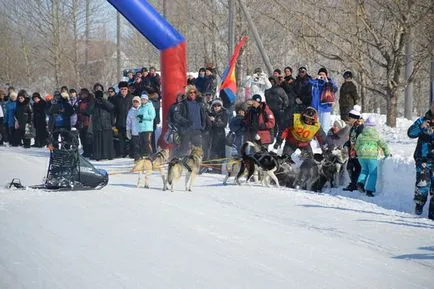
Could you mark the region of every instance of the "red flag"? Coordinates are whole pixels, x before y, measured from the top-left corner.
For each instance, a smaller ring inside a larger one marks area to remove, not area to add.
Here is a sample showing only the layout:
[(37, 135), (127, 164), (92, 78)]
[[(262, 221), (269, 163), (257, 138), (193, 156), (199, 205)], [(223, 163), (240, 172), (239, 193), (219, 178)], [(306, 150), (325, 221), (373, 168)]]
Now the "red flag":
[(248, 36), (243, 36), (236, 46), (230, 61), (229, 65), (224, 72), (222, 78), (222, 82), (220, 88), (220, 94), (223, 90), (226, 94), (230, 103), (234, 102), (236, 98), (237, 89), (235, 73), (236, 63), (239, 56), (240, 50), (247, 40)]

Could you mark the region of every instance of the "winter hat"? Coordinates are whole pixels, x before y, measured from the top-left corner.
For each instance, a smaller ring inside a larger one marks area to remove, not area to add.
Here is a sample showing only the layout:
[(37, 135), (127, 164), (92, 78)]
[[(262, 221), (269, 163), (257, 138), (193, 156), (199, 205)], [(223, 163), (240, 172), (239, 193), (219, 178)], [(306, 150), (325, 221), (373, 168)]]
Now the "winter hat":
[(140, 103), (140, 97), (138, 96), (134, 96), (132, 100), (133, 103), (136, 101)]
[(144, 93), (142, 93), (140, 98), (143, 99), (149, 100), (149, 98), (148, 93), (147, 95), (144, 91)]
[(223, 102), (219, 99), (216, 99), (212, 101), (211, 105), (213, 108), (214, 105), (218, 105), (223, 106)]
[(119, 82), (118, 87), (121, 88), (126, 88), (124, 87), (128, 88), (128, 82), (124, 81), (120, 81), (122, 82)]
[(364, 123), (364, 126), (371, 127), (375, 127), (376, 125), (376, 120), (374, 116), (372, 115), (370, 115), (366, 120)]
[(40, 93), (36, 92), (35, 91), (32, 95), (32, 99), (38, 98), (41, 99), (41, 97)]
[(361, 106), (359, 105), (354, 105), (353, 109), (349, 112), (348, 116), (351, 118), (356, 119), (360, 119), (361, 117)]
[(254, 73), (262, 73), (262, 69), (260, 67), (256, 67), (258, 68), (255, 68)]
[(326, 74), (327, 76), (328, 74), (328, 72), (326, 68), (324, 67), (323, 67), (319, 69), (318, 74), (320, 74), (322, 72)]
[(261, 95), (257, 94), (256, 94), (252, 96), (252, 100), (259, 102), (262, 102), (262, 98)]
[(307, 71), (307, 70), (306, 66), (301, 66), (301, 68), (300, 66), (298, 70), (301, 71)]
[(343, 75), (343, 77), (344, 79), (353, 78), (353, 75), (351, 71), (345, 71)]
[(334, 127), (340, 130), (346, 127), (346, 123), (342, 120), (337, 120), (333, 123), (333, 127)]
[(23, 89), (19, 91), (17, 96), (20, 97), (21, 96), (25, 98), (27, 97), (27, 93), (25, 89), (24, 91)]
[(278, 68), (273, 71), (277, 73), (280, 75), (281, 75), (281, 70)]

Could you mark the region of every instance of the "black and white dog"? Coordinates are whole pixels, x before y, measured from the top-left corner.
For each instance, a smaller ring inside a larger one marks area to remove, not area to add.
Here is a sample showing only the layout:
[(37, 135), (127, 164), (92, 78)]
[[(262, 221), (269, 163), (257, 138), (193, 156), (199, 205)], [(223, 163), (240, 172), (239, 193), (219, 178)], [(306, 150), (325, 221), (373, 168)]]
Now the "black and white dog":
[[(261, 179), (261, 182), (263, 185), (270, 186), (270, 177), (274, 182), (277, 188), (279, 186), (279, 181), (275, 174), (276, 171), (280, 169), (281, 164), (285, 162), (289, 157), (288, 155), (283, 156), (279, 156), (273, 152), (269, 152), (263, 147), (257, 144), (249, 142), (247, 142), (241, 147), (241, 152), (242, 158), (240, 170), (236, 178), (237, 184), (241, 185), (239, 179), (245, 172), (247, 169), (247, 183), (257, 171)], [(248, 148), (252, 148), (251, 147), (255, 148), (248, 153)]]

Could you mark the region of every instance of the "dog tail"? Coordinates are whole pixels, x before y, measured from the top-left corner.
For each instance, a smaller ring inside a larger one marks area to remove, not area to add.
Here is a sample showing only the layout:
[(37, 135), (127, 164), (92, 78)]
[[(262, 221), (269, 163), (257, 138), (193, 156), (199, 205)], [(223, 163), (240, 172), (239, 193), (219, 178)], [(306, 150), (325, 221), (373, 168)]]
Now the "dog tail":
[(168, 174), (167, 181), (169, 185), (171, 185), (174, 179), (174, 174), (171, 174), (170, 172), (173, 166), (177, 165), (175, 164), (180, 164), (181, 162), (178, 158), (174, 158), (169, 162), (168, 167)]

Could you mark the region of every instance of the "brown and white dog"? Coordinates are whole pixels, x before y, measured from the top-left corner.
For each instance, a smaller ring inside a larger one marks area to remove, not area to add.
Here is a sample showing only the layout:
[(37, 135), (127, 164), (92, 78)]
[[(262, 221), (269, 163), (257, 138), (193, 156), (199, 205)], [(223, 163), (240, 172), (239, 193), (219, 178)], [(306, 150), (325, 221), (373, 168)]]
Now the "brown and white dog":
[(186, 169), (185, 184), (185, 190), (190, 192), (193, 183), (200, 170), (204, 153), (201, 147), (193, 147), (191, 151), (190, 155), (183, 158), (175, 158), (170, 161), (168, 169), (167, 181), (170, 186), (172, 192), (173, 192), (174, 186), (175, 181), (179, 180), (185, 168)]
[(164, 171), (164, 167), (168, 161), (169, 155), (169, 149), (162, 149), (150, 157), (147, 157), (136, 161), (134, 167), (131, 171), (134, 172), (139, 172), (137, 183), (137, 187), (141, 186), (140, 185), (141, 178), (144, 172), (144, 188), (150, 188), (149, 182), (149, 178), (153, 171), (159, 171), (163, 181), (163, 190), (166, 190), (166, 181)]

